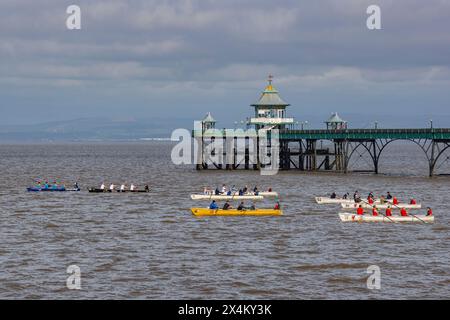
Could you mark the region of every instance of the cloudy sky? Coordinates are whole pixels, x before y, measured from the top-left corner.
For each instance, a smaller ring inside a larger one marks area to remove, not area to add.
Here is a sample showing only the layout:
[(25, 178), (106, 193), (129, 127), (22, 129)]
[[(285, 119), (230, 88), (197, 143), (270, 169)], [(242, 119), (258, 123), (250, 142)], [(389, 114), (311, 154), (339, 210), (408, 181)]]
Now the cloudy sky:
[[(440, 126), (450, 126), (450, 0), (330, 0), (312, 1), (288, 0), (280, 1), (258, 0), (106, 0), (0, 0), (0, 124), (23, 124), (105, 116), (118, 119), (201, 118), (208, 110), (225, 125), (252, 115), (249, 105), (256, 100), (265, 85), (268, 74), (274, 74), (274, 84), (291, 106), (289, 112), (299, 120), (320, 119), (336, 111), (359, 122), (351, 125), (364, 127), (376, 120), (387, 125), (397, 122), (404, 126), (425, 125), (431, 117)], [(66, 27), (66, 7), (72, 4), (80, 5), (82, 12), (82, 30), (69, 31)], [(382, 11), (382, 30), (371, 31), (366, 28), (366, 9), (371, 4), (378, 4)]]

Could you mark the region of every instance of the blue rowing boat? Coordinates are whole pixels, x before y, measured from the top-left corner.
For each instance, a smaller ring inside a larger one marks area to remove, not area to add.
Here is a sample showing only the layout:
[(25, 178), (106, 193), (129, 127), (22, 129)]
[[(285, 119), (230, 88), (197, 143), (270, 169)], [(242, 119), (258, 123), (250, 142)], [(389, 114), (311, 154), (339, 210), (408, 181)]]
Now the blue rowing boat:
[(67, 189), (64, 187), (51, 187), (47, 188), (37, 187), (28, 187), (27, 190), (29, 192), (75, 192), (80, 191), (80, 188)]

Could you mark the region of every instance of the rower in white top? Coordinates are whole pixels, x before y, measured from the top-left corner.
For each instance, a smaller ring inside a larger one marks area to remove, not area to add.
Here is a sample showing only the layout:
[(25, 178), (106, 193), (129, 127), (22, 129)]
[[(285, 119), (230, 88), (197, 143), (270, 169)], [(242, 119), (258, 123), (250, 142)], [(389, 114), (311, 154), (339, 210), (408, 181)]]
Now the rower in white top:
[(134, 191), (135, 189), (135, 188), (134, 184), (131, 184), (130, 189), (130, 191)]
[(111, 193), (113, 191), (114, 191), (115, 186), (113, 185), (115, 184), (111, 184), (109, 189)]
[(105, 189), (105, 185), (106, 184), (102, 183), (100, 189), (104, 191)]
[(124, 184), (122, 184), (120, 188), (120, 192), (125, 192), (125, 188), (126, 188)]

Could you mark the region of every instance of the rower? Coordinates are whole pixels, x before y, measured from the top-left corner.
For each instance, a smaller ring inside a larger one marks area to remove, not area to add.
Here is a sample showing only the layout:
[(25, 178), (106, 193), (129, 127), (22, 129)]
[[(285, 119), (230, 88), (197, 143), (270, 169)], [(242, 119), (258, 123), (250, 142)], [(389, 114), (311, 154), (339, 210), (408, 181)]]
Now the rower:
[(388, 217), (392, 216), (392, 211), (391, 206), (388, 206), (386, 210), (385, 215)]
[(337, 197), (336, 193), (334, 192), (333, 192), (330, 197), (332, 199), (336, 199)]
[(110, 192), (114, 191), (115, 185), (113, 184), (111, 184), (109, 190)]
[(209, 209), (214, 210), (220, 209), (219, 208), (215, 200), (213, 200), (209, 207)]
[(386, 200), (387, 199), (388, 200), (392, 200), (393, 197), (392, 196), (390, 193), (391, 192), (387, 192)]
[(227, 189), (225, 184), (223, 184), (222, 188), (222, 192), (220, 193), (225, 194), (227, 193)]
[(404, 217), (408, 216), (408, 214), (405, 208), (402, 208), (400, 211), (400, 215)]
[(373, 200), (374, 196), (374, 195), (371, 191), (368, 196), (368, 198), (372, 198)]
[(208, 195), (208, 188), (206, 187), (204, 187), (203, 195), (204, 193), (204, 195)]
[(394, 205), (398, 205), (399, 203), (398, 199), (396, 198), (398, 197), (393, 197), (393, 203)]
[(349, 193), (347, 193), (343, 195), (343, 199), (346, 200), (348, 199)]
[(226, 201), (223, 207), (223, 210), (227, 210), (232, 209), (232, 207), (228, 201)]
[(353, 196), (353, 197), (356, 203), (357, 202), (359, 202), (355, 200), (360, 199), (360, 197), (358, 191), (355, 191), (354, 195)]
[(243, 189), (243, 193), (246, 194), (248, 191), (248, 186), (245, 186)]
[(380, 202), (381, 204), (385, 204), (386, 203), (386, 199), (383, 194), (382, 196), (381, 194), (380, 198)]
[(357, 210), (357, 215), (364, 215), (364, 210), (362, 206), (363, 205), (360, 205)]
[(372, 205), (374, 204), (374, 200), (372, 196), (371, 198), (370, 194), (368, 198), (368, 203)]
[(147, 185), (144, 186), (144, 191), (147, 192), (151, 191), (149, 190), (149, 186)]
[(378, 216), (378, 211), (376, 206), (373, 206), (372, 213), (373, 216)]
[(272, 188), (270, 187), (268, 190), (268, 192), (272, 192)]
[(130, 191), (134, 191), (135, 189), (135, 188), (134, 184), (131, 184), (130, 187)]
[(237, 208), (237, 210), (241, 211), (245, 210), (245, 207), (244, 202), (241, 202)]
[(103, 182), (100, 187), (100, 188), (103, 192), (105, 189), (105, 185)]
[(416, 205), (417, 203), (415, 199), (413, 198), (411, 198), (410, 203), (412, 205)]
[(220, 195), (220, 191), (218, 187), (216, 187), (215, 192), (214, 191), (215, 195)]
[(240, 195), (238, 196), (243, 196), (244, 194), (243, 190), (241, 188), (238, 193)]
[(255, 186), (253, 190), (254, 194), (254, 195), (258, 196), (259, 192), (258, 188)]
[(426, 216), (433, 216), (433, 212), (431, 208), (429, 207), (427, 208), (427, 212)]
[(123, 183), (120, 187), (120, 192), (125, 192), (125, 186)]
[(274, 207), (274, 210), (280, 210), (280, 204), (281, 203), (277, 202)]
[(249, 208), (251, 210), (256, 210), (256, 207), (254, 201)]
[(74, 189), (79, 189), (79, 186), (77, 181), (74, 185)]

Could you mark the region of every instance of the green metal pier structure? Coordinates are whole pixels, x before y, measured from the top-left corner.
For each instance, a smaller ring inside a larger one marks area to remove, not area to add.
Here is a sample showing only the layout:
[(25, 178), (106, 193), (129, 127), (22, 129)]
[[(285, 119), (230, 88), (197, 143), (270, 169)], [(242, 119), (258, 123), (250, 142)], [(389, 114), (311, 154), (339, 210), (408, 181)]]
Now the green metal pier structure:
[[(279, 170), (295, 170), (315, 172), (322, 171), (346, 173), (351, 171), (350, 160), (359, 152), (370, 155), (372, 168), (358, 171), (372, 172), (378, 175), (380, 159), (386, 147), (395, 141), (410, 141), (418, 145), (425, 154), (428, 161), (430, 177), (435, 175), (436, 167), (439, 161), (443, 161), (446, 150), (450, 148), (450, 129), (433, 128), (432, 122), (429, 129), (349, 129), (346, 121), (342, 120), (336, 112), (326, 121), (326, 130), (304, 130), (303, 125), (300, 130), (294, 129), (295, 123), (293, 118), (287, 116), (286, 108), (290, 105), (284, 101), (272, 84), (272, 76), (269, 76), (268, 84), (257, 102), (251, 105), (255, 110), (255, 116), (246, 120), (247, 129), (254, 126), (253, 135), (246, 134), (247, 130), (230, 137), (226, 129), (222, 130), (215, 129), (216, 122), (209, 112), (201, 122), (201, 127), (193, 131), (193, 136), (201, 146), (196, 159), (202, 159), (197, 164), (197, 170), (213, 168), (220, 169), (259, 169), (264, 165), (259, 163), (260, 143), (256, 133), (262, 130), (270, 135), (274, 128), (278, 130)], [(225, 165), (221, 163), (207, 162), (211, 155), (217, 155), (217, 151), (208, 147), (213, 141), (217, 145), (218, 139), (222, 139), (220, 146), (223, 151), (222, 159), (227, 159)], [(258, 155), (256, 163), (252, 157), (255, 153)], [(324, 142), (327, 146), (323, 147)]]

